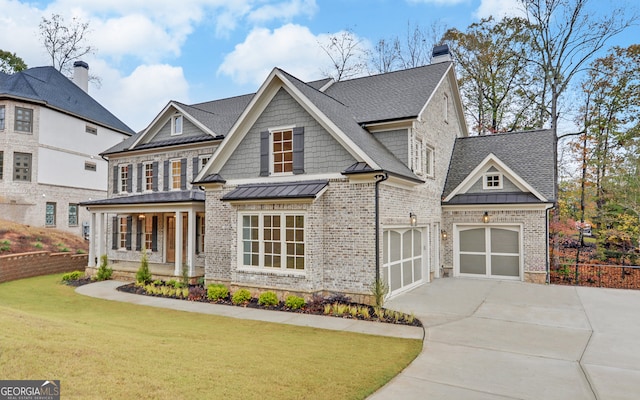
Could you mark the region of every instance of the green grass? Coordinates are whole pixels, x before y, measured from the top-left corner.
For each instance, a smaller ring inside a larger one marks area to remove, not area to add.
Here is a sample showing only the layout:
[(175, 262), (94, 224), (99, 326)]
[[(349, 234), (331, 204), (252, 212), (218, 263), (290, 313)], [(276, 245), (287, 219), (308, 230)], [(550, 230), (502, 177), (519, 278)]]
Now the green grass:
[(383, 337), (243, 320), (168, 310), (90, 298), (75, 293), (73, 288), (60, 284), (62, 273), (0, 284), (0, 375), (4, 379), (60, 379), (63, 399), (148, 399), (197, 399), (201, 398), (254, 399), (272, 398), (277, 399), (362, 399), (386, 383), (412, 361), (422, 349), (422, 341)]

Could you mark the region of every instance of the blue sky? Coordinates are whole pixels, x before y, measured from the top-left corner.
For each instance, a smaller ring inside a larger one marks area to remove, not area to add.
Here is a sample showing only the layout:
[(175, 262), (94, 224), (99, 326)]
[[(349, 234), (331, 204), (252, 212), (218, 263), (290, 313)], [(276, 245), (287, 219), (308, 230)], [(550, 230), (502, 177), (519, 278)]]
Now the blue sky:
[[(135, 130), (143, 129), (171, 99), (190, 104), (254, 92), (273, 67), (278, 66), (304, 80), (318, 79), (329, 67), (329, 59), (317, 44), (347, 28), (352, 30), (364, 47), (372, 47), (379, 39), (406, 34), (408, 22), (427, 28), (434, 24), (463, 30), (470, 24), (490, 15), (498, 17), (516, 12), (516, 0), (185, 0), (179, 1), (153, 0), (76, 0), (30, 1), (0, 0), (0, 49), (17, 53), (31, 67), (47, 65), (48, 59), (38, 35), (38, 24), (43, 16), (49, 17), (54, 13), (62, 15), (68, 23), (74, 16), (90, 23), (89, 43), (97, 48), (97, 53), (84, 59), (89, 63), (91, 73), (102, 78), (102, 87), (90, 86), (90, 94)], [(606, 13), (615, 7), (636, 5), (632, 0), (592, 0), (595, 13)], [(608, 44), (627, 46), (640, 39), (640, 27), (634, 26)]]

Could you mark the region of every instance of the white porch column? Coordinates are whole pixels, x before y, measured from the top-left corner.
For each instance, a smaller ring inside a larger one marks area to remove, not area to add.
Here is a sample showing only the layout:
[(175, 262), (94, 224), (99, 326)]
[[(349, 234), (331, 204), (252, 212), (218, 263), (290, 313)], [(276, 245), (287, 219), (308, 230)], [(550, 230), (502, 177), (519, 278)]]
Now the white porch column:
[(196, 213), (192, 210), (188, 210), (188, 220), (187, 227), (188, 225), (187, 257), (188, 273), (190, 277), (194, 276), (195, 274), (194, 259), (195, 261), (195, 239), (196, 217)]
[(88, 267), (96, 267), (95, 258), (97, 244), (96, 241), (97, 236), (96, 219), (96, 213), (90, 210), (89, 240), (89, 244)]
[(183, 231), (183, 227), (182, 212), (176, 212), (175, 233), (175, 263), (174, 276), (181, 276), (182, 272), (182, 256)]
[(96, 253), (95, 257), (99, 260), (102, 255), (106, 254), (105, 249), (106, 237), (107, 233), (106, 231), (106, 227), (104, 223), (105, 217), (105, 213), (99, 212), (97, 215), (95, 227), (96, 231)]

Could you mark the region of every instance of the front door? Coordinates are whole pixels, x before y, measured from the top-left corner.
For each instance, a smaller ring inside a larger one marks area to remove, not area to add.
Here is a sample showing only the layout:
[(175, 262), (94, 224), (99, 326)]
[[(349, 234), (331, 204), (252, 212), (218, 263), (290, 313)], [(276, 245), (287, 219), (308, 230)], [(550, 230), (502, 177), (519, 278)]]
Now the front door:
[[(175, 258), (176, 242), (175, 238), (176, 232), (176, 220), (175, 216), (169, 216), (167, 219), (167, 224), (166, 233), (167, 237), (166, 254), (166, 263), (175, 263)], [(187, 216), (183, 216), (183, 223), (182, 246), (182, 259), (183, 263), (186, 262), (187, 250), (188, 230), (187, 223), (188, 221)]]

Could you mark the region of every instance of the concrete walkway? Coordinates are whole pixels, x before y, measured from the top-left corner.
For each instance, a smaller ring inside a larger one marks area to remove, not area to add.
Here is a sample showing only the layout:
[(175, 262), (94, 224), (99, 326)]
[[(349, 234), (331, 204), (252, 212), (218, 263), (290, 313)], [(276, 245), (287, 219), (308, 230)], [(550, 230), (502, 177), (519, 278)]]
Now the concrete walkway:
[(640, 398), (640, 291), (539, 285), (517, 282), (462, 279), (441, 279), (416, 289), (387, 302), (386, 307), (407, 312), (414, 312), (427, 328), (423, 351), (410, 366), (370, 398), (375, 400), (394, 399), (634, 399)]
[(423, 328), (347, 319), (305, 314), (229, 306), (149, 296), (138, 295), (117, 291), (116, 287), (126, 284), (122, 281), (108, 280), (84, 285), (75, 289), (77, 293), (93, 297), (142, 305), (176, 310), (245, 319), (325, 329), (403, 338), (418, 339), (423, 339), (424, 335)]

